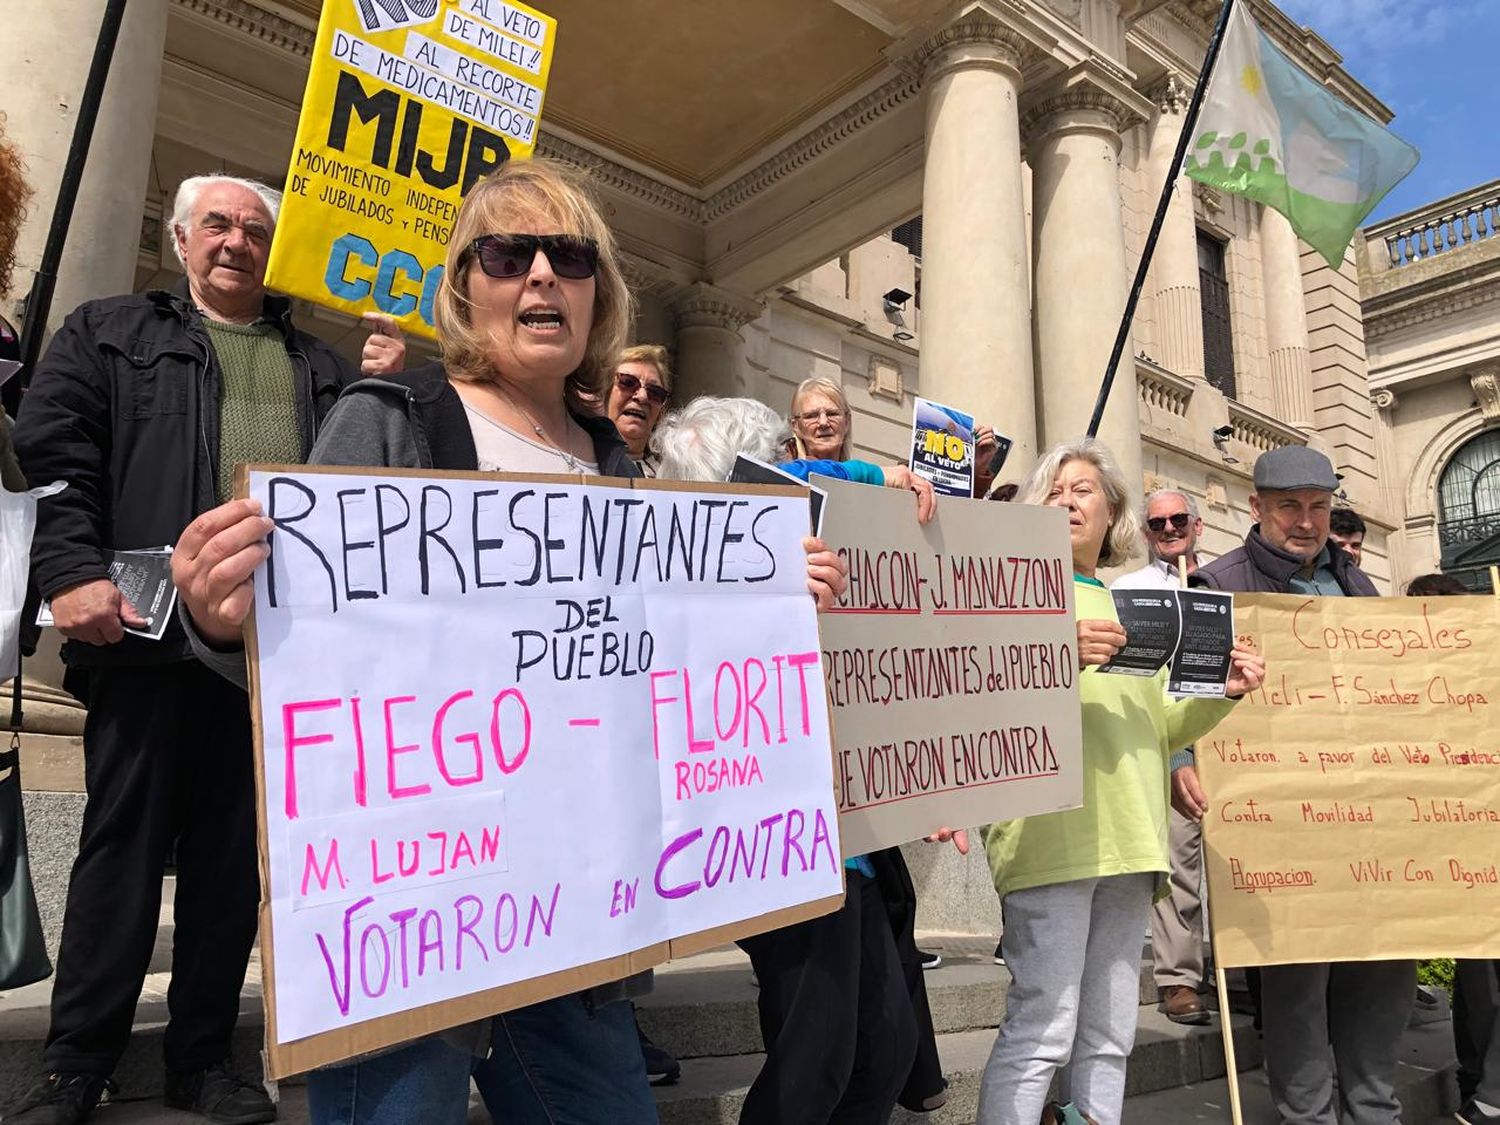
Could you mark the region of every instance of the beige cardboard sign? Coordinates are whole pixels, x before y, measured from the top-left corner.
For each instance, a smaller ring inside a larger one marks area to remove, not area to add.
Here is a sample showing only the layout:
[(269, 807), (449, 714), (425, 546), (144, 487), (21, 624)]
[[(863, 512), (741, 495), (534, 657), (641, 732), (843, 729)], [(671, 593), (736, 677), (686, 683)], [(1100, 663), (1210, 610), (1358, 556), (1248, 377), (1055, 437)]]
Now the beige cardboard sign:
[(1196, 747), (1199, 770), (1210, 803), (1204, 833), (1216, 953), (1223, 965), (1240, 966), (1331, 960), (1500, 955), (1500, 723), (1500, 599), (1473, 597), (1351, 599), (1275, 595), (1236, 596), (1238, 634), (1266, 655), (1269, 679)]
[(662, 960), (826, 913), (842, 903), (843, 875), (815, 607), (806, 590), (806, 499), (800, 489), (419, 471), (249, 466), (241, 478), (276, 526), (247, 629), (257, 772), (267, 1050), (276, 1078), (628, 975)]
[(845, 855), (854, 855), (918, 839), (941, 826), (961, 827), (1073, 808), (1081, 803), (1081, 729), (1071, 553), (1065, 512), (1054, 509), (943, 497), (929, 526), (917, 524), (911, 494), (817, 477), (813, 481), (828, 490), (822, 536), (850, 565), (849, 589), (839, 605), (820, 619), (823, 662), (835, 732), (835, 774)]

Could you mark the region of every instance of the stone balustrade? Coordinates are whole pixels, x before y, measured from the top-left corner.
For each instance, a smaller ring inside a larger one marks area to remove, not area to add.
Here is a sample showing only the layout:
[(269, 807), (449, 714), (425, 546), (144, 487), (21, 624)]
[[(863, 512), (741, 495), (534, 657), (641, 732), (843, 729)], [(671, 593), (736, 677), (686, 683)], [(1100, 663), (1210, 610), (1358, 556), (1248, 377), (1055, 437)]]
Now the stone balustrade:
[(1290, 445), (1307, 445), (1307, 437), (1302, 431), (1275, 418), (1230, 399), (1227, 403), (1229, 423), (1232, 428), (1232, 440), (1240, 442), (1260, 453)]
[(1494, 181), (1457, 196), (1449, 197), (1420, 210), (1400, 215), (1385, 223), (1366, 229), (1372, 262), (1380, 260), (1382, 255), (1389, 268), (1397, 269), (1497, 236), (1500, 232), (1500, 181)]
[(1139, 359), (1136, 366), (1138, 393), (1141, 405), (1149, 412), (1162, 412), (1182, 418), (1187, 417), (1191, 400), (1197, 381), (1180, 376)]

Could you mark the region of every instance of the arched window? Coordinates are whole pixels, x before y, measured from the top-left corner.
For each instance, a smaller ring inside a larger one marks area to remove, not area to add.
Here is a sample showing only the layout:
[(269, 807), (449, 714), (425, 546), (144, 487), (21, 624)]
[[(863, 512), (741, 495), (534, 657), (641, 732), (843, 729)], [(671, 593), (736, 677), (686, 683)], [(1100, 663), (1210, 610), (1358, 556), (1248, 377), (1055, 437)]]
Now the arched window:
[(1438, 487), (1439, 533), (1443, 571), (1458, 577), (1473, 589), (1490, 589), (1488, 566), (1500, 564), (1500, 428), (1480, 434), (1461, 446), (1443, 470)]

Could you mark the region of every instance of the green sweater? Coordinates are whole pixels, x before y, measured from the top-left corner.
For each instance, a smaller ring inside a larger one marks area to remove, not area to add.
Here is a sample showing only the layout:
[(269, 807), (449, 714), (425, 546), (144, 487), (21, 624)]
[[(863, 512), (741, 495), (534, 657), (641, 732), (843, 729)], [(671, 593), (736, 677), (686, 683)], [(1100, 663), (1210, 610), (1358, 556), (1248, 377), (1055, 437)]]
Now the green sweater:
[[(1235, 701), (1216, 699), (1168, 700), (1164, 694), (1165, 671), (1153, 677), (1101, 675), (1091, 669), (1080, 674), (1079, 687), (1082, 708), (1083, 805), (1078, 809), (994, 824), (984, 828), (986, 852), (997, 893), (1101, 876), (1168, 871), (1169, 758), (1173, 751), (1198, 740), (1230, 712)], [(1077, 619), (1117, 619), (1109, 590), (1076, 578)]]

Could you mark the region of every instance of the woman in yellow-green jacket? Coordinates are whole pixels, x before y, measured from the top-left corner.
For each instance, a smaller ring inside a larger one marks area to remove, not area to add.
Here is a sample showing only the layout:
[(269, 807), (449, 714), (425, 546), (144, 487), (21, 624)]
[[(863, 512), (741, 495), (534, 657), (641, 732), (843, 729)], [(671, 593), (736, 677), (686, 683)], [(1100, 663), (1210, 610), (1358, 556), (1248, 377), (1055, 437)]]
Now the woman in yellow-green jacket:
[[(1023, 486), (1016, 500), (1064, 508), (1069, 515), (1075, 577), (1083, 741), (1083, 806), (1076, 810), (991, 825), (985, 832), (986, 854), (1003, 904), (1003, 957), (1014, 978), (1000, 1031), (982, 1080), (978, 1125), (1036, 1125), (1041, 1120), (1118, 1125), (1124, 1096), (1125, 1071), (1136, 1028), (1141, 945), (1155, 888), (1167, 873), (1168, 760), (1172, 751), (1197, 740), (1230, 712), (1235, 699), (1166, 700), (1161, 677), (1100, 675), (1087, 669), (1106, 662), (1126, 642), (1108, 589), (1094, 576), (1098, 567), (1121, 564), (1134, 550), (1139, 530), (1123, 477), (1107, 447), (1087, 438), (1050, 449)], [(1227, 692), (1234, 698), (1260, 685), (1265, 662), (1251, 652), (1235, 649)], [(1061, 1069), (1062, 1105), (1046, 1105), (1050, 1083)]]

